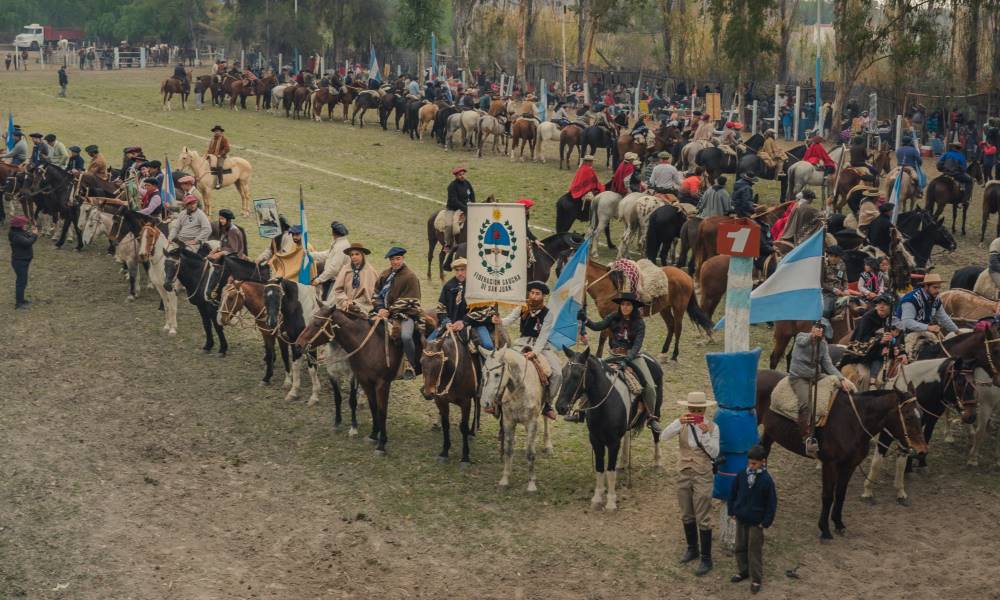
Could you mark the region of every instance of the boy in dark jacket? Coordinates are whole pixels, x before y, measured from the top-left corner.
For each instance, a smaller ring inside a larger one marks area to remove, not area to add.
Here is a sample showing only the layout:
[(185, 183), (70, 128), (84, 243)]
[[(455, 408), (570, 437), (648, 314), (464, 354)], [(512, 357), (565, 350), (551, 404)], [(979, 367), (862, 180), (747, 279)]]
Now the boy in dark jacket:
[(36, 233), (25, 231), (28, 221), (25, 217), (18, 215), (12, 218), (10, 222), (9, 240), (11, 247), (11, 263), (16, 277), (15, 290), (16, 300), (15, 309), (27, 308), (29, 303), (25, 298), (25, 292), (28, 282), (28, 272), (30, 263), (33, 258), (33, 245), (37, 239)]
[(737, 525), (735, 549), (738, 571), (731, 579), (734, 584), (751, 577), (751, 593), (755, 594), (760, 591), (762, 578), (762, 555), (764, 539), (764, 530), (772, 524), (776, 510), (777, 499), (775, 485), (766, 468), (765, 452), (762, 446), (756, 445), (748, 451), (748, 464), (745, 472), (739, 474), (734, 480), (728, 504), (728, 512)]

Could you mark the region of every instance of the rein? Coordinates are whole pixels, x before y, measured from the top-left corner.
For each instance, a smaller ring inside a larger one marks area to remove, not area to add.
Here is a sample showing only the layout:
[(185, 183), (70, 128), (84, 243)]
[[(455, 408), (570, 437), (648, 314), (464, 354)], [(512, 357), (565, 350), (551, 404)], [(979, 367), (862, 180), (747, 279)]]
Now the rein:
[(608, 391), (602, 399), (597, 404), (590, 406), (576, 406), (578, 400), (583, 397), (582, 390), (584, 386), (588, 369), (586, 364), (576, 363), (571, 363), (573, 367), (577, 366), (582, 367), (582, 374), (579, 382), (572, 396), (574, 403), (573, 408), (574, 412), (581, 412), (585, 413), (600, 407), (606, 402), (614, 388), (614, 376), (609, 382), (609, 387)]
[[(452, 369), (452, 373), (447, 385), (443, 390), (439, 390), (444, 369), (445, 365), (449, 362), (446, 354), (443, 349), (438, 351), (433, 351), (423, 350), (422, 354), (430, 358), (441, 357), (442, 363), (441, 368), (438, 372), (437, 380), (434, 388), (438, 390), (437, 395), (442, 397), (448, 395), (455, 380), (458, 372), (459, 362), (459, 347), (457, 338), (453, 330), (448, 330), (449, 338), (453, 343), (455, 351), (455, 363)], [(475, 381), (474, 369), (473, 371), (473, 380)]]
[[(849, 392), (845, 392), (849, 398), (850, 404), (860, 426), (865, 433), (869, 436), (869, 440), (876, 439), (876, 444), (880, 447), (887, 451), (890, 449), (889, 445), (884, 444), (875, 437), (875, 434), (868, 430), (857, 408), (853, 394)], [(912, 402), (916, 403), (916, 399), (913, 396), (901, 403), (896, 402), (897, 415), (900, 421), (903, 432), (906, 448), (911, 448), (910, 436), (906, 424), (906, 422), (902, 414), (902, 407)], [(898, 443), (901, 442), (890, 432), (884, 428), (882, 429), (887, 433)]]

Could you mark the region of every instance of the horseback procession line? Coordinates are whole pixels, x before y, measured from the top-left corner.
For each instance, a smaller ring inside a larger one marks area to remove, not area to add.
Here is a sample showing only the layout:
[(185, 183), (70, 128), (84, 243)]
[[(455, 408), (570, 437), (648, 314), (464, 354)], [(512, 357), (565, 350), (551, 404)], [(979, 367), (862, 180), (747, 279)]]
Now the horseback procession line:
[[(43, 136), (9, 128), (0, 221), (8, 209), (16, 309), (27, 309), (28, 271), (42, 218), (49, 218), (58, 247), (74, 232), (77, 251), (102, 233), (129, 282), (129, 299), (135, 299), (144, 275), (160, 296), (166, 335), (177, 334), (178, 295), (195, 307), (206, 338), (201, 351), (228, 355), (226, 328), (248, 316), (264, 348), (263, 386), (273, 381), (275, 356), (282, 356), (286, 402), (302, 397), (304, 366), (311, 386), (306, 405), (318, 403), (323, 363), (335, 406), (334, 428), (341, 428), (344, 386), (351, 411), (349, 436), (358, 434), (357, 391), (366, 398), (372, 426), (366, 438), (380, 457), (387, 453), (392, 386), (414, 385), (437, 410), (442, 442), (438, 462), (451, 460), (451, 408), (459, 412), (460, 466), (470, 466), (483, 412), (497, 420), (501, 489), (524, 478), (526, 492), (538, 492), (536, 438), (546, 454), (554, 454), (552, 431), (586, 426), (594, 478), (590, 507), (610, 512), (620, 508), (620, 475), (630, 473), (632, 440), (649, 429), (654, 468), (663, 468), (661, 442), (678, 439), (676, 490), (684, 544), (680, 564), (695, 563), (693, 575), (704, 576), (714, 569), (713, 539), (736, 549), (736, 583), (750, 578), (752, 593), (761, 590), (764, 531), (776, 520), (777, 488), (767, 463), (774, 442), (821, 467), (818, 530), (823, 541), (845, 532), (845, 497), (854, 472), (873, 453), (862, 496), (873, 501), (877, 474), (890, 449), (897, 451), (895, 490), (898, 503), (909, 506), (903, 472), (925, 469), (934, 425), (954, 412), (970, 430), (969, 465), (977, 464), (1000, 390), (1000, 239), (993, 240), (985, 266), (956, 276), (948, 292), (931, 258), (936, 246), (952, 253), (959, 245), (939, 217), (945, 204), (968, 204), (965, 158), (958, 151), (942, 156), (941, 175), (927, 185), (927, 208), (900, 211), (902, 176), (912, 164), (912, 146), (897, 149), (898, 176), (888, 198), (879, 193), (879, 177), (891, 171), (891, 156), (854, 145), (827, 152), (820, 135), (778, 157), (772, 129), (743, 140), (741, 124), (702, 115), (665, 119), (650, 132), (641, 118), (627, 133), (603, 108), (582, 123), (559, 122), (560, 131), (579, 134), (580, 163), (555, 205), (554, 232), (531, 222), (538, 200), (526, 196), (510, 202), (478, 197), (465, 166), (455, 166), (443, 200), (228, 141), (220, 124), (209, 137), (61, 97), (59, 102), (205, 142), (206, 155), (183, 146), (175, 170), (129, 146), (121, 169), (112, 169), (97, 146), (63, 149)], [(329, 247), (317, 251), (301, 184), (296, 224), (279, 212), (274, 198), (252, 198), (250, 161), (230, 155), (232, 150), (438, 205), (426, 218), (428, 283), (437, 250), (439, 296), (433, 308), (423, 305), (423, 278), (408, 263), (408, 247), (364, 245), (362, 224), (331, 221)], [(668, 389), (667, 375), (685, 375), (678, 363), (685, 314), (706, 343), (724, 326), (724, 351), (705, 352), (709, 389)], [(535, 97), (528, 93), (521, 102), (489, 100), (495, 142), (505, 122), (521, 154), (526, 144), (533, 160), (540, 121)], [(477, 99), (466, 93), (438, 108), (433, 133), (448, 150), (454, 133), (481, 155), (484, 116), (469, 119)], [(411, 87), (400, 80), (398, 87), (354, 91), (362, 109), (376, 108), (385, 129), (384, 95), (404, 95)], [(212, 193), (230, 184), (238, 190), (246, 229), (231, 209), (212, 210)], [(773, 327), (769, 370), (760, 369), (762, 349), (752, 347), (751, 326)], [(650, 353), (649, 317), (659, 314), (667, 332), (657, 354)], [(753, 187), (764, 177), (782, 179), (782, 192), (765, 203)], [(612, 180), (602, 182), (594, 167), (596, 147), (606, 147)], [(515, 463), (516, 430), (524, 429), (526, 476), (519, 477)], [(806, 185), (824, 185), (835, 182), (829, 212)], [(598, 262), (597, 242), (602, 233), (617, 256), (607, 265)], [(247, 230), (255, 226), (266, 248), (252, 257)], [(611, 242), (610, 221), (626, 225), (619, 247)], [(312, 110), (312, 93), (293, 101), (296, 113)], [(991, 297), (958, 291), (979, 279)], [(661, 424), (665, 401), (683, 414)], [(724, 323), (713, 323), (712, 312), (725, 299)], [(736, 175), (730, 194), (724, 172)], [(588, 331), (599, 333), (593, 351)]]

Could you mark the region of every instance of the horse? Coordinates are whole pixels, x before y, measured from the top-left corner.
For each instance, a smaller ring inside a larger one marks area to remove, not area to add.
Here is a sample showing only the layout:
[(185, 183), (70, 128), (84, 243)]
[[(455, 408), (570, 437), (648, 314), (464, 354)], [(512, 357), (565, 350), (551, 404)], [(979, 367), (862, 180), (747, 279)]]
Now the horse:
[(719, 176), (725, 173), (733, 173), (738, 175), (739, 162), (741, 155), (738, 150), (731, 154), (718, 147), (712, 146), (699, 150), (695, 155), (695, 164), (704, 168), (706, 176), (710, 185), (714, 185)]
[(459, 112), (458, 107), (439, 100), (441, 106), (434, 118), (431, 135), (439, 145), (446, 146), (447, 124), (451, 116)]
[(1000, 237), (1000, 181), (994, 180), (987, 183), (983, 192), (981, 227), (981, 236), (980, 243), (984, 242), (985, 232), (987, 228), (990, 216), (994, 214), (998, 214), (996, 233), (996, 237)]
[(273, 376), (275, 356), (275, 345), (278, 344), (285, 371), (285, 388), (291, 387), (291, 368), (288, 343), (278, 335), (277, 328), (268, 328), (266, 320), (266, 307), (264, 301), (264, 291), (265, 283), (253, 281), (243, 281), (234, 279), (223, 288), (217, 313), (217, 321), (219, 325), (226, 326), (244, 309), (251, 315), (256, 329), (262, 336), (265, 352), (264, 356), (265, 372), (260, 385), (269, 385)]
[[(595, 125), (586, 128), (583, 132), (580, 139), (580, 147), (582, 154), (595, 154), (598, 148), (605, 148), (607, 152), (606, 159), (606, 166), (611, 167), (616, 167), (619, 160), (617, 153), (617, 147), (615, 141), (615, 137), (612, 131), (602, 126)], [(568, 156), (567, 158), (567, 168), (568, 166)]]
[[(825, 426), (817, 432), (820, 442), (819, 457), (822, 467), (822, 506), (818, 523), (822, 540), (833, 539), (829, 524), (831, 517), (837, 534), (845, 534), (846, 528), (842, 516), (847, 489), (852, 474), (868, 454), (871, 439), (883, 428), (904, 447), (914, 452), (926, 452), (927, 448), (920, 426), (920, 415), (914, 400), (894, 391), (876, 391), (853, 394), (839, 390), (831, 405)], [(768, 455), (775, 442), (797, 455), (806, 456), (802, 435), (798, 423), (770, 410), (771, 391), (786, 374), (774, 371), (758, 371), (756, 389), (756, 410), (758, 426), (763, 425), (761, 444)]]
[[(470, 353), (467, 341), (459, 339), (459, 335), (449, 330), (439, 338), (427, 343), (422, 351), (421, 364), (423, 382), (421, 392), (425, 398), (433, 399), (438, 409), (443, 440), (442, 450), (438, 457), (438, 463), (448, 462), (451, 444), (449, 408), (452, 403), (461, 409), (459, 428), (462, 435), (462, 456), (460, 466), (465, 468), (471, 464), (470, 458), (469, 437), (473, 435), (478, 427), (480, 409), (477, 388), (481, 375), (478, 368), (478, 359)], [(475, 411), (471, 427), (469, 419), (474, 405)]]
[(405, 110), (405, 99), (392, 90), (385, 92), (380, 99), (380, 103), (378, 109), (379, 123), (383, 130), (388, 130), (388, 121), (390, 113), (395, 109), (396, 111), (396, 129), (399, 130), (399, 119), (401, 114), (400, 109)]
[[(612, 242), (610, 231), (611, 220), (620, 218), (619, 206), (625, 196), (613, 191), (607, 190), (595, 195), (591, 202), (590, 215), (590, 235), (596, 239), (600, 232), (604, 232), (609, 250), (614, 250), (618, 247)], [(592, 254), (596, 256), (597, 252), (596, 244), (591, 246)]]
[(68, 235), (69, 227), (73, 227), (75, 235), (77, 252), (82, 250), (82, 233), (79, 226), (80, 207), (72, 196), (73, 188), (73, 177), (70, 173), (59, 167), (50, 163), (44, 163), (36, 167), (34, 178), (39, 184), (30, 194), (35, 200), (42, 211), (56, 219), (62, 220), (62, 228), (55, 245), (58, 249), (64, 245)]
[(402, 133), (408, 135), (411, 140), (415, 139), (419, 139), (421, 118), (420, 115), (420, 108), (429, 103), (425, 100), (413, 100), (406, 103)]
[(531, 118), (520, 118), (511, 123), (511, 148), (510, 155), (512, 163), (515, 159), (515, 154), (519, 149), (518, 157), (523, 163), (523, 151), (526, 146), (530, 146), (530, 158), (533, 162), (535, 158), (535, 150), (537, 127), (537, 121)]
[(362, 90), (355, 98), (353, 103), (354, 107), (351, 116), (351, 126), (355, 126), (355, 120), (359, 112), (361, 113), (359, 118), (360, 124), (360, 128), (364, 128), (364, 116), (369, 109), (380, 109), (382, 101), (376, 90)]
[[(180, 153), (178, 162), (180, 170), (188, 170), (192, 172), (205, 207), (205, 212), (211, 214), (211, 195), (218, 177), (212, 171), (212, 166), (207, 158), (202, 156), (196, 151), (185, 146)], [(234, 185), (239, 193), (241, 198), (243, 216), (250, 216), (250, 196), (249, 183), (253, 170), (251, 164), (243, 158), (230, 156), (225, 159), (222, 183), (223, 188)]]
[(419, 122), (417, 126), (417, 139), (422, 141), (424, 135), (429, 124), (433, 133), (433, 128), (438, 113), (440, 109), (438, 104), (432, 102), (421, 105), (418, 109), (418, 118)]
[(559, 142), (561, 138), (561, 130), (558, 124), (550, 121), (546, 121), (539, 124), (536, 130), (536, 144), (539, 156), (539, 160), (542, 164), (546, 162), (544, 151), (544, 142), (548, 141), (553, 142)]
[(645, 251), (648, 223), (652, 213), (663, 204), (661, 200), (641, 192), (627, 194), (618, 205), (618, 215), (624, 223), (624, 229), (622, 239), (617, 252), (619, 258), (627, 256), (631, 245), (634, 240), (641, 252)]
[(957, 243), (954, 237), (943, 224), (943, 218), (936, 219), (925, 210), (919, 209), (899, 214), (897, 218), (897, 229), (907, 238), (903, 245), (914, 257), (916, 267), (921, 268), (927, 267), (930, 260), (932, 250), (936, 245), (950, 252), (957, 250)]
[(546, 453), (552, 454), (552, 446), (547, 419), (541, 417), (541, 407), (544, 390), (537, 370), (519, 350), (506, 346), (487, 352), (482, 370), (483, 378), (479, 403), (488, 410), (498, 411), (500, 422), (501, 452), (503, 459), (503, 471), (498, 487), (508, 488), (514, 451), (516, 425), (522, 425), (526, 431), (526, 458), (528, 466), (528, 478), (527, 491), (532, 493), (537, 491), (535, 471), (535, 439), (539, 418), (543, 423), (543, 442)]
[(209, 91), (211, 95), (211, 103), (217, 105), (221, 105), (222, 96), (220, 88), (218, 83), (215, 79), (213, 75), (207, 74), (195, 78), (196, 84), (196, 91), (199, 95), (199, 102), (204, 105), (204, 92)]
[(636, 153), (640, 161), (645, 162), (650, 155), (654, 155), (673, 146), (680, 137), (679, 129), (672, 127), (658, 127), (647, 134), (653, 136), (653, 145), (637, 142), (631, 132), (626, 131), (618, 135), (616, 142), (617, 156), (623, 156), (630, 151)]
[(180, 95), (181, 99), (182, 109), (186, 110), (186, 104), (190, 91), (190, 85), (173, 77), (163, 80), (160, 90), (163, 96), (162, 109), (168, 111), (172, 110), (171, 105), (171, 101), (174, 94)]
[[(970, 424), (976, 421), (975, 383), (971, 379), (971, 371), (963, 371), (961, 360), (950, 358), (917, 361), (901, 366), (890, 388), (901, 394), (914, 396), (921, 414), (922, 434), (926, 443), (930, 443), (937, 420), (951, 409), (961, 414), (963, 423)], [(879, 434), (878, 444), (865, 480), (861, 499), (874, 505), (873, 486), (877, 479), (881, 465), (893, 441), (884, 431)], [(897, 494), (897, 503), (908, 507), (909, 500), (904, 487), (904, 470), (909, 461), (909, 457), (901, 456), (897, 458), (894, 486)], [(926, 454), (918, 456), (921, 465), (926, 466)]]
[[(694, 284), (690, 276), (682, 270), (670, 266), (661, 268), (668, 281), (669, 291), (667, 295), (654, 297), (648, 309), (650, 315), (659, 313), (667, 328), (667, 334), (660, 352), (662, 356), (668, 352), (672, 340), (674, 344), (673, 352), (670, 360), (676, 361), (679, 353), (679, 343), (683, 326), (683, 319), (685, 312), (711, 341), (713, 324), (702, 311), (694, 295)], [(586, 270), (587, 292), (595, 301), (599, 313), (603, 318), (616, 311), (618, 306), (612, 301), (619, 294), (612, 277), (610, 268), (588, 259)], [(602, 334), (597, 353), (599, 358), (602, 353), (605, 336)]]
[(335, 107), (340, 103), (340, 93), (336, 91), (330, 86), (322, 86), (312, 93), (311, 104), (313, 113), (313, 117), (316, 122), (322, 122), (322, 114), (324, 107), (327, 109), (327, 116), (328, 120), (332, 121)]
[[(594, 458), (595, 488), (590, 504), (596, 508), (603, 504), (606, 511), (617, 510), (616, 484), (619, 452), (624, 441), (624, 457), (622, 469), (629, 464), (630, 442), (629, 430), (641, 428), (646, 420), (632, 415), (633, 397), (621, 374), (611, 370), (606, 362), (591, 355), (589, 347), (578, 354), (567, 347), (563, 350), (569, 361), (563, 366), (563, 380), (555, 410), (560, 414), (566, 415), (582, 397), (586, 400), (577, 410), (584, 413)], [(644, 355), (640, 358), (646, 361), (653, 381), (645, 384), (655, 386), (656, 402), (654, 407), (647, 407), (654, 417), (659, 416), (663, 396), (662, 383), (663, 370), (654, 358)], [(662, 466), (658, 433), (653, 432), (654, 462), (657, 469)]]
[(452, 150), (454, 146), (454, 135), (460, 131), (462, 134), (462, 148), (465, 148), (469, 142), (468, 131), (465, 127), (463, 121), (463, 115), (469, 114), (472, 119), (471, 129), (474, 142), (475, 134), (475, 128), (478, 123), (478, 115), (473, 111), (453, 112), (448, 118), (445, 127), (445, 150), (448, 151)]
[(582, 141), (583, 137), (584, 128), (578, 124), (572, 123), (562, 128), (559, 139), (560, 169), (562, 169), (565, 161), (565, 167), (569, 169), (573, 149), (577, 148), (578, 160), (581, 160), (584, 154)]
[[(949, 290), (962, 289), (970, 291), (974, 290), (977, 278), (987, 269), (985, 267), (974, 265), (961, 268), (955, 271), (949, 283)], [(953, 314), (949, 311), (949, 315)]]
[[(910, 210), (916, 208), (917, 202), (920, 197), (917, 178), (908, 168), (896, 167), (889, 171), (887, 175), (881, 179), (880, 186), (880, 196), (887, 198), (891, 198), (897, 179), (900, 179), (900, 192), (898, 196), (899, 211)], [(902, 168), (902, 174), (899, 173)]]
[[(290, 344), (296, 342), (316, 312), (317, 304), (316, 296), (311, 286), (303, 285), (289, 279), (277, 278), (264, 284), (263, 295), (265, 310), (265, 326), (283, 341)], [(285, 397), (286, 401), (298, 400), (301, 382), (300, 369), (304, 359), (312, 385), (311, 394), (306, 406), (313, 406), (318, 400), (320, 384), (315, 364), (315, 351), (309, 348), (302, 348), (297, 343), (292, 347), (291, 364), (291, 386)]]
[(166, 252), (165, 259), (165, 274), (164, 289), (169, 292), (174, 290), (176, 283), (180, 282), (187, 294), (187, 300), (196, 307), (200, 315), (206, 339), (203, 350), (206, 354), (214, 347), (213, 328), (219, 339), (219, 354), (224, 357), (228, 350), (228, 343), (222, 326), (217, 323), (217, 306), (206, 300), (207, 282), (207, 268), (206, 259), (198, 253), (187, 248), (180, 247)]
[[(951, 230), (953, 234), (956, 229), (958, 206), (962, 205), (962, 221), (961, 234), (966, 236), (966, 220), (969, 203), (965, 199), (964, 186), (954, 179), (946, 174), (942, 174), (929, 182), (925, 191), (925, 204), (924, 209), (929, 212), (933, 211), (934, 217), (938, 218), (942, 216), (946, 206), (950, 204), (952, 208), (952, 223)], [(968, 167), (966, 173), (971, 176), (976, 183), (983, 184), (983, 175), (981, 163), (974, 161)], [(984, 197), (984, 211), (986, 210)]]
[(508, 151), (508, 138), (506, 134), (504, 117), (496, 117), (487, 114), (480, 117), (477, 126), (476, 142), (477, 150), (477, 157), (482, 158), (482, 152), (487, 136), (492, 136), (493, 142), (493, 151), (495, 155), (498, 151), (498, 146), (501, 140), (503, 140), (503, 155), (507, 155)]
[(139, 251), (138, 257), (141, 262), (147, 265), (147, 276), (157, 291), (163, 304), (165, 319), (163, 330), (170, 335), (176, 335), (177, 325), (177, 301), (176, 294), (172, 289), (168, 291), (164, 286), (166, 278), (165, 270), (167, 242), (164, 233), (152, 223), (146, 223), (142, 227), (138, 241)]

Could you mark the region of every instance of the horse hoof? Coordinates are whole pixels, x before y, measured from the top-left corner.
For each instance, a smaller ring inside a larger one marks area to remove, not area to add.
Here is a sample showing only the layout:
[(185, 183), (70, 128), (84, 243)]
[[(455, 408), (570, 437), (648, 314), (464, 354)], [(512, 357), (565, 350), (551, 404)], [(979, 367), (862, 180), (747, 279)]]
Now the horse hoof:
[(171, 336), (175, 336), (177, 335), (177, 331), (175, 329), (171, 329), (168, 331), (168, 335)]
[(375, 449), (374, 453), (376, 457), (381, 457), (383, 458), (387, 456), (386, 450), (382, 449)]
[(203, 347), (202, 351), (207, 354), (207, 353), (211, 352), (211, 347)]
[(459, 469), (462, 470), (466, 470), (471, 467), (471, 461), (467, 460), (464, 460), (459, 463)]
[(909, 498), (907, 497), (900, 497), (896, 499), (897, 504), (901, 506), (907, 507), (911, 506), (911, 502)]
[(448, 462), (448, 457), (446, 456), (440, 456), (436, 457), (436, 462), (439, 464), (447, 464)]
[(835, 526), (835, 530), (836, 534), (842, 536), (846, 534), (846, 527), (842, 525), (838, 526)]
[(876, 500), (874, 496), (862, 496), (861, 501), (869, 505), (874, 505), (876, 504)]
[(503, 479), (499, 482), (498, 482), (497, 486), (502, 489), (507, 489), (509, 486), (509, 481), (505, 479)]
[(317, 396), (311, 396), (307, 403), (308, 408), (317, 404), (319, 400)]
[(349, 437), (355, 437), (358, 435), (358, 431), (356, 428), (352, 427), (351, 428), (348, 433)]
[(377, 439), (371, 436), (369, 436), (365, 438), (365, 442), (373, 444), (377, 443)]
[(833, 540), (834, 536), (828, 531), (822, 531), (820, 535), (820, 539), (825, 541), (826, 540)]
[(131, 302), (135, 300), (137, 298), (134, 296), (130, 295), (126, 297), (126, 301), (129, 302)]
[(555, 449), (551, 447), (547, 447), (543, 449), (543, 454), (548, 457), (552, 457), (555, 455), (554, 450)]
[(617, 511), (617, 503), (615, 502), (611, 502), (609, 501), (605, 506), (605, 508), (604, 508), (606, 512), (612, 512)]
[(298, 399), (298, 395), (297, 393), (289, 392), (289, 393), (285, 395), (284, 400), (287, 402), (292, 402)]
[(535, 481), (534, 482), (533, 480), (528, 482), (527, 488), (527, 492), (530, 493), (536, 493), (538, 490)]

